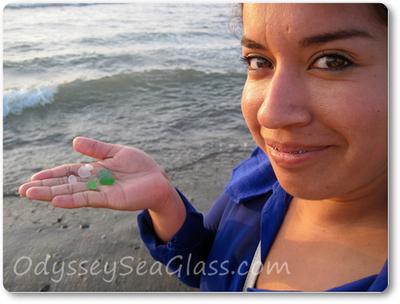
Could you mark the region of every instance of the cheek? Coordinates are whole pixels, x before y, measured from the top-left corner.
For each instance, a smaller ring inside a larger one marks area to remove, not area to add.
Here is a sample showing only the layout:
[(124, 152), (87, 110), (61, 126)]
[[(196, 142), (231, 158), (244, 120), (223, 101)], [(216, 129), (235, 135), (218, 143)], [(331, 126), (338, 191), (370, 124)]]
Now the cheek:
[(385, 166), (387, 159), (387, 95), (385, 90), (374, 88), (373, 85), (368, 88), (364, 85), (357, 86), (356, 84), (346, 90), (342, 88), (333, 91), (332, 97), (326, 99), (328, 102), (321, 106), (322, 111), (319, 115), (327, 126), (337, 132), (344, 142), (345, 151), (343, 161), (346, 166), (355, 172), (364, 172), (371, 166), (375, 170), (379, 167)]
[(252, 87), (246, 83), (243, 90), (242, 95), (242, 99), (241, 103), (242, 113), (249, 129), (253, 136), (254, 137), (259, 132), (260, 128), (257, 118), (257, 114), (262, 103), (263, 98), (262, 97), (262, 92)]
[(353, 141), (366, 141), (365, 144), (378, 140), (384, 139), (387, 132), (387, 97), (386, 93), (382, 93), (382, 89), (378, 91), (374, 90), (368, 90), (365, 85), (359, 87), (355, 86), (347, 90), (343, 90), (343, 87), (331, 91), (333, 97), (320, 97), (320, 100), (326, 100), (323, 105), (319, 107), (321, 112), (318, 116), (330, 126), (345, 137), (350, 145)]
[(354, 161), (355, 167), (355, 171), (362, 172), (371, 168), (371, 172), (365, 172), (366, 176), (381, 168), (386, 167), (387, 159), (387, 115), (385, 109), (380, 109), (374, 105), (369, 104), (359, 109), (358, 116), (354, 115), (354, 117), (349, 125), (349, 134), (350, 140), (349, 155)]

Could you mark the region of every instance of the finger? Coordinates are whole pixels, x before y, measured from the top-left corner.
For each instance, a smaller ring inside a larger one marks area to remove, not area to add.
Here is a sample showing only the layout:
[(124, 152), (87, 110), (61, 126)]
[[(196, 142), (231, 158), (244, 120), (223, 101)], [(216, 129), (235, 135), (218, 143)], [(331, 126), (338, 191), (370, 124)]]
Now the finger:
[(26, 195), (26, 191), (31, 187), (37, 186), (41, 186), (41, 181), (39, 180), (40, 181), (35, 181), (22, 184), (19, 188), (18, 191), (20, 196), (25, 197)]
[(26, 192), (29, 188), (33, 187), (50, 186), (62, 184), (67, 183), (66, 178), (61, 177), (59, 178), (50, 179), (40, 180), (36, 180), (28, 182), (23, 184), (19, 187), (18, 191), (21, 196), (26, 196)]
[(108, 208), (108, 199), (106, 193), (102, 191), (84, 191), (80, 192), (71, 194), (59, 195), (53, 198), (52, 202), (51, 202), (54, 207), (65, 208), (80, 208), (85, 207), (104, 208)]
[(78, 175), (78, 170), (82, 165), (83, 164), (78, 164), (74, 163), (76, 164), (65, 164), (54, 168), (48, 169), (43, 170), (35, 174), (31, 177), (31, 181), (47, 179), (59, 177), (65, 177), (73, 174), (74, 175)]
[(87, 190), (85, 183), (78, 182), (73, 184), (66, 184), (54, 186), (47, 186), (31, 187), (26, 191), (26, 195), (29, 199), (47, 201), (51, 201), (55, 197), (59, 195), (72, 194), (82, 192)]
[(73, 148), (78, 152), (83, 154), (94, 158), (103, 160), (104, 159), (113, 157), (116, 153), (122, 149), (122, 146), (114, 144), (107, 143), (89, 138), (85, 137), (76, 137), (73, 141)]
[[(36, 180), (25, 183), (20, 186), (18, 191), (21, 197), (22, 196), (26, 196), (26, 192), (29, 188), (33, 187), (50, 186), (54, 186), (58, 185), (69, 184), (69, 182), (68, 177), (59, 177), (57, 178), (53, 178), (40, 180)], [(82, 178), (78, 176), (76, 176), (78, 182), (85, 182), (85, 179)]]

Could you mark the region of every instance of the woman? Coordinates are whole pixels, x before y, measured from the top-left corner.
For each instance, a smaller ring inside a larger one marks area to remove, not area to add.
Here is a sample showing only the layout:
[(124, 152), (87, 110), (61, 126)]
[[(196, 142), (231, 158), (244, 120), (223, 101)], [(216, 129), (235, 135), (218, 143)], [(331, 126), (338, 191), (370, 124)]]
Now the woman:
[(113, 186), (99, 186), (97, 190), (88, 190), (83, 178), (74, 184), (68, 184), (68, 176), (77, 173), (82, 164), (70, 164), (39, 172), (19, 189), (21, 195), (33, 199), (50, 201), (53, 206), (65, 208), (96, 207), (131, 211), (144, 210), (137, 216), (140, 233), (152, 256), (165, 264), (184, 282), (203, 290), (226, 291), (293, 290), (306, 291), (383, 291), (387, 286), (387, 13), (384, 5), (364, 4), (244, 4), (242, 8), (243, 26), (243, 59), (248, 67), (248, 75), (242, 97), (242, 110), (249, 129), (257, 145), (251, 156), (234, 169), (230, 182), (204, 218), (172, 184), (161, 167), (145, 153), (134, 148), (106, 143), (83, 137), (74, 138), (74, 150), (99, 160), (93, 163), (94, 173), (103, 168), (111, 170), (117, 181)]

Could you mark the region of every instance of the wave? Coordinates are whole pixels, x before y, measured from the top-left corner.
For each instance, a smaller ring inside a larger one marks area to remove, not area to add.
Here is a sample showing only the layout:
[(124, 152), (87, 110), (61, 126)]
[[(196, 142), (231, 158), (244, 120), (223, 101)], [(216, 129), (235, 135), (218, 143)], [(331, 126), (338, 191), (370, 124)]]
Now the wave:
[(3, 68), (8, 68), (21, 69), (25, 70), (29, 69), (33, 71), (53, 68), (68, 67), (77, 67), (99, 68), (115, 64), (125, 64), (134, 63), (137, 61), (141, 63), (147, 58), (143, 55), (129, 54), (100, 54), (92, 52), (92, 53), (86, 52), (88, 53), (71, 53), (49, 56), (37, 57), (20, 61), (4, 60), (3, 63)]
[[(169, 68), (172, 60), (177, 65), (183, 62), (194, 62), (200, 59), (206, 59), (221, 58), (229, 62), (234, 58), (239, 58), (238, 47), (230, 45), (224, 45), (219, 47), (215, 47), (211, 50), (205, 49), (202, 45), (196, 46), (191, 45), (178, 48), (173, 44), (159, 45), (144, 45), (130, 49), (126, 49), (120, 53), (103, 51), (99, 52), (94, 51), (76, 52), (61, 53), (44, 56), (36, 56), (38, 46), (32, 46), (25, 44), (20, 45), (14, 45), (10, 47), (6, 47), (5, 51), (11, 54), (17, 52), (20, 47), (24, 52), (31, 51), (36, 57), (19, 60), (7, 59), (3, 60), (3, 68), (8, 69), (21, 69), (25, 71), (28, 69), (32, 71), (64, 67), (69, 68), (74, 67), (96, 69), (109, 69), (116, 66), (143, 66), (154, 63), (155, 57), (160, 65), (168, 63)], [(109, 43), (101, 38), (89, 38), (93, 46), (96, 44), (100, 45), (102, 40), (104, 45)], [(115, 40), (114, 45), (119, 44)], [(226, 54), (225, 58), (220, 54)], [(186, 55), (191, 53), (191, 56)]]
[(6, 90), (3, 95), (3, 118), (11, 114), (21, 114), (24, 109), (29, 108), (40, 106), (44, 106), (54, 101), (54, 97), (58, 90), (58, 86), (44, 86), (39, 88), (25, 89), (16, 89)]
[(38, 8), (59, 7), (81, 7), (99, 5), (122, 5), (127, 3), (117, 3), (119, 2), (113, 3), (109, 3), (103, 2), (105, 3), (98, 2), (100, 3), (17, 3), (9, 4), (4, 8), (7, 9), (34, 9)]
[[(166, 87), (175, 87), (179, 89), (187, 84), (194, 84), (201, 86), (207, 86), (211, 91), (216, 84), (220, 90), (225, 86), (231, 86), (233, 81), (237, 80), (239, 85), (243, 83), (246, 74), (235, 71), (215, 71), (211, 72), (193, 69), (151, 69), (151, 70), (120, 73), (108, 76), (89, 79), (75, 79), (70, 81), (57, 84), (40, 86), (35, 88), (11, 89), (5, 90), (3, 97), (3, 118), (11, 114), (19, 115), (27, 108), (39, 107), (48, 105), (54, 102), (70, 102), (69, 98), (79, 92), (82, 96), (86, 91), (88, 95), (94, 92), (109, 94), (118, 93), (122, 91), (135, 89), (140, 91), (153, 90), (165, 90)], [(213, 79), (212, 83), (209, 79)]]

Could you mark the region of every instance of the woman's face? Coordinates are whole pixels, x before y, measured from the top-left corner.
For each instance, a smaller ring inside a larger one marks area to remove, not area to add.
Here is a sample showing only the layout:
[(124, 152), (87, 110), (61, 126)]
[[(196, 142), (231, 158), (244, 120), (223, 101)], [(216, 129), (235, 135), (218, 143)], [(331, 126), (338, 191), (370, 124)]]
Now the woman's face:
[(251, 133), (257, 144), (269, 157), (278, 179), (285, 190), (294, 196), (305, 199), (316, 199), (356, 197), (376, 185), (384, 186), (387, 178), (387, 28), (381, 24), (369, 6), (360, 4), (245, 4), (243, 10), (243, 55), (250, 66), (242, 97), (242, 111)]

